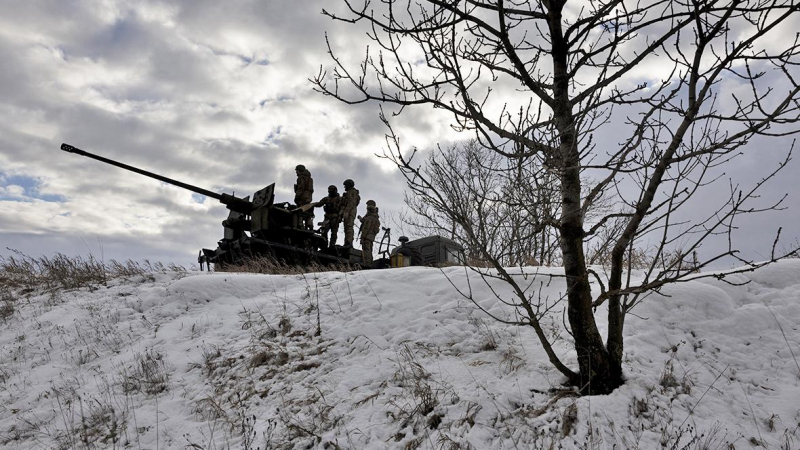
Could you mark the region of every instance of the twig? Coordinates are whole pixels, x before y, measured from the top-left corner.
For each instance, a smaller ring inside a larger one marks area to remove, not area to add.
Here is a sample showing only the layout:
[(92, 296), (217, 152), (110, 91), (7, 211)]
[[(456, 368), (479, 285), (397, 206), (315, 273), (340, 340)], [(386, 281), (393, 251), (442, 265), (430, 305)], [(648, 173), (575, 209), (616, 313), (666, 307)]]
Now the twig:
[(798, 376), (800, 379), (800, 365), (794, 353), (786, 335), (781, 325), (776, 316), (769, 306), (765, 302), (765, 306), (772, 315), (775, 320), (778, 327), (781, 332), (789, 350), (796, 365), (798, 369)]
[(693, 412), (708, 392), (729, 367), (730, 365), (729, 363), (718, 375), (715, 379), (703, 393), (696, 403), (690, 410), (687, 416), (683, 421), (678, 428), (680, 429), (684, 425), (688, 418), (692, 416)]

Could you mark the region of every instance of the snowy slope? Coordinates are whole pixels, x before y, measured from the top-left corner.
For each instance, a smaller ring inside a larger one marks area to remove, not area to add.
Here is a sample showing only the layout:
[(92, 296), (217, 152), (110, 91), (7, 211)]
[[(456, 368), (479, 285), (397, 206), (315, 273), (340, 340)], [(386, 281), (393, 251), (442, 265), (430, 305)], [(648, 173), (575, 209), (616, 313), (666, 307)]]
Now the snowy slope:
[[(560, 390), (564, 378), (550, 366), (531, 329), (507, 326), (489, 319), (454, 289), (454, 284), (499, 317), (514, 317), (476, 275), (459, 268), (414, 268), (350, 273), (332, 272), (291, 276), (209, 273), (158, 273), (130, 279), (117, 279), (91, 290), (28, 294), (15, 300), (15, 312), (0, 324), (0, 446), (4, 448), (377, 448), (473, 448), (477, 449), (548, 448), (800, 448), (800, 260), (788, 260), (750, 274), (734, 275), (735, 287), (716, 280), (700, 280), (673, 286), (646, 299), (626, 321), (626, 384), (611, 395), (579, 398)], [(565, 289), (555, 269), (524, 268), (529, 280), (541, 287), (543, 299), (556, 300)], [(559, 308), (546, 329), (569, 364), (575, 362)], [(509, 294), (501, 284), (493, 285), (501, 299)]]

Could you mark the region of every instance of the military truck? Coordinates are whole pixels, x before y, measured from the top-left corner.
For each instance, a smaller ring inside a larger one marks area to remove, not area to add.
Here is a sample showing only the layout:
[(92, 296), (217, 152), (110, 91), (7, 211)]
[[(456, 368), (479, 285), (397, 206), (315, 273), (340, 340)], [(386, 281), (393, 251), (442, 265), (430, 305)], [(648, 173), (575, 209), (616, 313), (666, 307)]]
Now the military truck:
[(423, 266), (465, 265), (465, 257), (463, 247), (455, 241), (438, 235), (418, 239), (411, 241), (406, 236), (402, 236), (397, 240), (401, 243), (390, 252), (390, 267)]

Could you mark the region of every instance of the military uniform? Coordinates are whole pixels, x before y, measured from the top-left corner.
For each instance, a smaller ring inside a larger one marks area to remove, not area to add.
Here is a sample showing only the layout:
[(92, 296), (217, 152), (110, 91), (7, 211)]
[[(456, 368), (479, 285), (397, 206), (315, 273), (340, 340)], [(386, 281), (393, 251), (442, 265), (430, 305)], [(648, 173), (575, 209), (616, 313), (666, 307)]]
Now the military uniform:
[(342, 219), (344, 223), (345, 241), (345, 246), (352, 246), (354, 238), (354, 224), (357, 214), (357, 207), (360, 201), (359, 191), (354, 188), (354, 182), (348, 179), (344, 181), (345, 191), (342, 197), (342, 203), (341, 207), (342, 215)]
[(360, 239), (362, 250), (362, 255), (364, 266), (371, 267), (373, 262), (373, 243), (380, 229), (380, 222), (378, 214), (378, 209), (371, 200), (368, 204), (367, 209), (368, 213), (364, 217), (358, 216), (361, 222), (360, 233)]
[[(314, 203), (313, 207), (323, 207), (324, 214), (324, 220), (321, 224), (320, 231), (329, 243), (329, 247), (334, 247), (336, 243), (338, 235), (339, 225), (341, 221), (341, 210), (342, 198), (339, 194), (336, 187), (332, 185), (328, 187), (329, 195), (318, 202)], [(328, 231), (332, 232), (329, 240), (328, 236)]]
[[(298, 165), (296, 168), (297, 180), (294, 186), (295, 197), (294, 201), (297, 207), (300, 207), (312, 203), (313, 187), (313, 180), (309, 171), (302, 165)], [(311, 229), (313, 228), (313, 212), (309, 213), (305, 213), (305, 222), (306, 228)]]

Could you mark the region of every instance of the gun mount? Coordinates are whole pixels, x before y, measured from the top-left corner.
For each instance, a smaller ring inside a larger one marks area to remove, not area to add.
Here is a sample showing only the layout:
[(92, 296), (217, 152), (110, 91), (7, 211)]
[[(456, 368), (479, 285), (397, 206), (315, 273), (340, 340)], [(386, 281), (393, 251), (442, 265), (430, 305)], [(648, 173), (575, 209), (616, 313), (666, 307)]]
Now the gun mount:
[(360, 252), (347, 247), (328, 248), (326, 240), (318, 231), (305, 228), (305, 217), (313, 213), (302, 210), (287, 202), (276, 204), (274, 200), (274, 183), (254, 193), (252, 202), (248, 197), (242, 198), (223, 193), (221, 194), (93, 154), (64, 143), (60, 146), (63, 151), (83, 156), (218, 200), (230, 210), (228, 218), (222, 222), (224, 235), (215, 249), (202, 249), (198, 258), (202, 271), (203, 264), (214, 264), (217, 271), (229, 265), (235, 265), (255, 257), (268, 256), (289, 264), (306, 264), (313, 262), (324, 264), (342, 264), (358, 266), (362, 262)]

